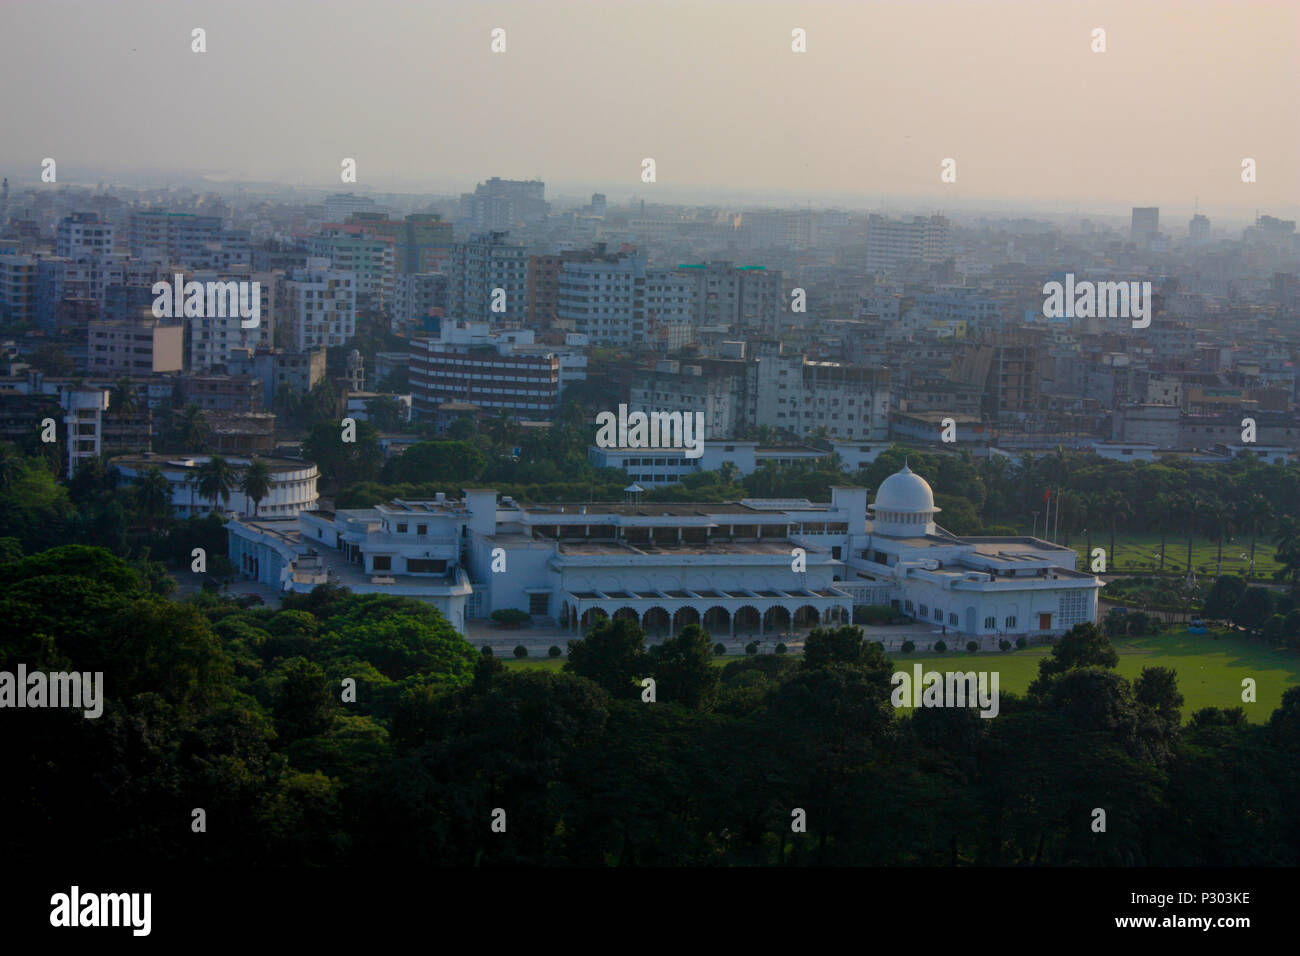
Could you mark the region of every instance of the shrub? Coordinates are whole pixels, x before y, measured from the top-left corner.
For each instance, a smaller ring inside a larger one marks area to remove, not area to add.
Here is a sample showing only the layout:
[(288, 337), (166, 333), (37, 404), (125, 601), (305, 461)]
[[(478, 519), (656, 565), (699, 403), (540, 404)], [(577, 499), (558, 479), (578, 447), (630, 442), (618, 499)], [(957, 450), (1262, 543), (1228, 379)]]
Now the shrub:
[(903, 642), (900, 649), (901, 649), (902, 653), (909, 654), (913, 653), (915, 650), (915, 643), (909, 639)]
[(745, 646), (746, 655), (758, 655), (758, 641), (752, 641)]
[(853, 624), (880, 625), (887, 624), (896, 617), (898, 612), (891, 605), (868, 605), (853, 608)]
[(480, 653), (485, 657), (494, 657), (494, 652), (490, 645), (485, 644), (480, 648)]
[(548, 656), (551, 658), (559, 658), (562, 654), (561, 648), (553, 644), (548, 651)]
[(934, 650), (937, 652), (942, 653), (947, 651), (947, 646), (945, 640), (939, 639), (934, 644)]
[(967, 651), (973, 653), (979, 651), (979, 644), (976, 640), (967, 641), (966, 648)]
[(714, 656), (721, 656), (725, 655), (726, 651), (725, 645), (720, 642), (714, 644), (713, 649)]
[(1003, 639), (999, 643), (999, 647), (1001, 651), (1006, 652), (1010, 651), (1013, 645), (1009, 640)]
[(513, 649), (514, 656), (518, 659), (522, 659), (528, 657), (528, 649), (523, 645), (518, 645)]
[(774, 652), (777, 654), (785, 654), (789, 651), (785, 643), (778, 643), (775, 647)]
[(1016, 648), (1021, 650), (1025, 649), (1028, 645), (1027, 639), (1023, 636), (1016, 638), (1015, 644)]
[(511, 608), (494, 610), (491, 614), (492, 621), (499, 627), (518, 627), (530, 621), (530, 615), (522, 610)]

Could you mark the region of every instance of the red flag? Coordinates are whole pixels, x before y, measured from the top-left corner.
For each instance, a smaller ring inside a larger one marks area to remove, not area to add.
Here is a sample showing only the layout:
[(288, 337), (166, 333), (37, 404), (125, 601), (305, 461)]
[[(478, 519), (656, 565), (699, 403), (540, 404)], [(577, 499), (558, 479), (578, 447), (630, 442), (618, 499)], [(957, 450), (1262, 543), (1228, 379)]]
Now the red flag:
[(1044, 492), (1043, 500), (1046, 502), (1050, 500), (1051, 494), (1050, 488)]

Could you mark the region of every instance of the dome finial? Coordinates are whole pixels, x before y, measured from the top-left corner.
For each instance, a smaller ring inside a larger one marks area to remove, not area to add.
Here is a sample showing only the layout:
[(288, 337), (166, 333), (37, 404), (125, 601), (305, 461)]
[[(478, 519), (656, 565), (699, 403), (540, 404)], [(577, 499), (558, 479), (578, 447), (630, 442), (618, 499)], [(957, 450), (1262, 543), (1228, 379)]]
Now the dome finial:
[(910, 473), (909, 460), (909, 456), (905, 455), (905, 462), (901, 473)]

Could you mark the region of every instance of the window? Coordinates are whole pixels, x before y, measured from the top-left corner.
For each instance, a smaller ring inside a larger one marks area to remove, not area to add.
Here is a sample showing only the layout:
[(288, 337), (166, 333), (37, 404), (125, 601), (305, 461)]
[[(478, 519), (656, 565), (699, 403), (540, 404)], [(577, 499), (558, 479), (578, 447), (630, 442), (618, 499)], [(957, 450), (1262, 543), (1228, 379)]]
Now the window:
[(416, 533), (422, 536), (428, 534), (428, 526), (424, 524), (417, 525)]
[(549, 593), (535, 593), (529, 595), (529, 613), (532, 615), (546, 615), (549, 610), (549, 604), (550, 594)]
[(957, 614), (950, 612), (948, 618), (948, 623), (954, 626), (958, 625), (958, 618)]
[(920, 604), (918, 607), (919, 614), (923, 616), (928, 615), (929, 611), (928, 606), (924, 604)]
[(407, 533), (408, 529), (408, 524), (404, 523), (400, 523), (396, 525), (396, 529), (397, 533), (402, 534)]
[(386, 571), (391, 570), (391, 556), (375, 556), (372, 560), (372, 567), (374, 571)]
[(406, 562), (407, 571), (410, 573), (423, 573), (428, 574), (445, 572), (447, 563), (446, 559), (420, 559), (408, 558)]
[(984, 629), (989, 630), (996, 628), (996, 618), (993, 616), (989, 616), (984, 619)]
[(942, 621), (943, 617), (943, 613), (941, 609), (935, 607), (934, 614), (934, 619), (937, 621)]
[(1016, 625), (1016, 617), (1013, 615), (1005, 618), (1004, 625), (1007, 628), (1014, 628)]
[(913, 602), (910, 600), (906, 600), (904, 603), (904, 610), (910, 613), (914, 610)]

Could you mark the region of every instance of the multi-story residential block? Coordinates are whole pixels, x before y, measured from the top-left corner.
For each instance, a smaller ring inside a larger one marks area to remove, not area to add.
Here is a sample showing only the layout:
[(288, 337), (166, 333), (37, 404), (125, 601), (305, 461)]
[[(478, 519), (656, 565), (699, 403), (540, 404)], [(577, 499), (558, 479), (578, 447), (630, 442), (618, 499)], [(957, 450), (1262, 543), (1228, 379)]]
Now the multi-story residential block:
[(448, 276), (438, 273), (400, 273), (395, 278), (394, 304), (390, 312), (394, 329), (418, 333), (430, 331), (429, 318), (445, 316), (448, 305)]
[[(447, 313), (452, 319), (505, 325), (523, 323), (527, 305), (527, 255), (524, 245), (509, 243), (507, 233), (499, 231), (472, 236), (469, 242), (455, 243), (448, 269), (448, 298)], [(494, 302), (501, 308), (494, 312)]]
[(309, 239), (309, 252), (312, 257), (328, 260), (330, 270), (353, 273), (357, 310), (383, 310), (391, 307), (393, 301), (396, 251), (394, 238), (375, 234), (368, 225), (350, 225), (326, 224), (319, 234)]
[(127, 240), (132, 256), (168, 265), (180, 265), (192, 268), (213, 269), (228, 269), (235, 266), (249, 266), (252, 260), (248, 230), (224, 229), (221, 217), (158, 211), (131, 212), (128, 218)]
[(438, 336), (412, 338), (408, 378), (416, 415), (422, 418), (433, 416), (444, 403), (454, 401), (471, 404), (487, 409), (505, 409), (548, 417), (556, 408), (560, 392), (560, 357), (549, 349), (536, 350), (516, 347), (533, 345), (532, 333), (524, 329), (507, 333), (494, 332), (487, 323), (444, 320), (439, 323)]
[(1159, 234), (1159, 207), (1132, 207), (1130, 237), (1132, 242), (1145, 243), (1157, 238)]
[(275, 341), (276, 309), (281, 277), (274, 273), (253, 273), (247, 268), (217, 271), (199, 270), (188, 274), (186, 282), (248, 283), (251, 296), (251, 283), (256, 283), (259, 305), (257, 327), (245, 328), (243, 319), (237, 309), (225, 315), (211, 314), (205, 306), (203, 315), (186, 317), (184, 321), (188, 326), (188, 369), (197, 372), (223, 367), (228, 363), (232, 350), (238, 348), (270, 348)]
[(685, 264), (677, 266), (677, 272), (692, 281), (692, 320), (699, 326), (727, 326), (738, 332), (753, 332), (774, 338), (779, 332), (778, 314), (790, 308), (783, 289), (781, 271), (760, 266), (734, 266), (728, 262), (707, 262), (698, 264)]
[(155, 319), (145, 313), (134, 322), (91, 322), (87, 328), (87, 372), (92, 375), (119, 376), (142, 376), (183, 370), (184, 364), (184, 327), (179, 321)]
[(485, 183), (478, 184), (474, 193), (462, 194), (460, 202), (460, 217), (472, 230), (481, 231), (510, 230), (518, 224), (544, 219), (549, 211), (549, 204), (544, 199), (545, 185), (543, 181), (524, 181), (504, 180), (494, 177)]
[(56, 234), (56, 256), (74, 258), (83, 255), (95, 255), (113, 252), (114, 228), (112, 224), (101, 219), (97, 213), (92, 212), (74, 213), (59, 222)]
[(176, 391), (182, 404), (197, 404), (201, 409), (237, 412), (255, 412), (262, 408), (262, 384), (259, 379), (249, 376), (214, 374), (198, 374), (190, 373), (179, 378)]
[(35, 256), (6, 254), (0, 256), (0, 313), (8, 323), (31, 323), (37, 320), (39, 259)]
[(287, 390), (301, 396), (307, 394), (326, 377), (327, 352), (325, 346), (306, 351), (296, 351), (273, 349), (232, 348), (226, 369), (230, 375), (256, 378), (262, 382), (262, 407), (274, 408), (277, 394)]
[(894, 220), (873, 213), (868, 219), (866, 268), (870, 272), (887, 271), (914, 260), (926, 263), (940, 263), (951, 256), (951, 231), (949, 221), (943, 216), (913, 217), (910, 221)]
[(780, 343), (761, 342), (755, 361), (747, 366), (748, 421), (755, 427), (766, 426), (787, 431), (801, 437), (812, 434), (823, 428), (829, 437), (851, 440), (883, 440), (889, 434), (890, 374), (888, 368), (877, 366), (855, 366), (834, 362), (813, 362), (798, 354), (785, 355)]
[(397, 273), (431, 273), (440, 271), (451, 255), (453, 243), (452, 224), (436, 214), (410, 214), (401, 220), (391, 220), (386, 213), (372, 212), (358, 212), (348, 217), (347, 224), (361, 226), (377, 235), (394, 240), (394, 265)]
[(328, 260), (311, 259), (306, 268), (289, 273), (279, 283), (278, 300), (281, 325), (286, 331), (281, 340), (293, 351), (306, 351), (321, 346), (344, 345), (354, 337), (356, 329), (356, 299), (355, 278), (352, 273), (330, 270)]

